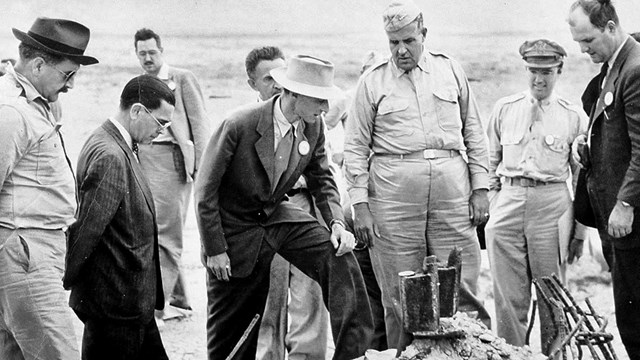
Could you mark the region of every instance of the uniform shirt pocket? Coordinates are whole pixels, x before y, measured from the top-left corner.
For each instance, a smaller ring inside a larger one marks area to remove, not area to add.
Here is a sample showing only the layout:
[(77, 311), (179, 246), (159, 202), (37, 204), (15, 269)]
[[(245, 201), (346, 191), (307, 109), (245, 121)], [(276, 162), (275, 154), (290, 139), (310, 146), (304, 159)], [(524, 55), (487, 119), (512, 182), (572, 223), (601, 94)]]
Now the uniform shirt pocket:
[(434, 89), (433, 93), (435, 101), (439, 127), (440, 126), (443, 130), (462, 130), (462, 122), (460, 116), (460, 109), (458, 101), (459, 94), (457, 89), (453, 87), (446, 87), (444, 88)]
[(60, 183), (61, 179), (61, 173), (67, 166), (65, 157), (60, 138), (57, 133), (54, 133), (49, 136), (46, 136), (41, 139), (36, 146), (37, 150), (36, 169), (36, 178), (39, 184), (44, 185), (51, 185)]

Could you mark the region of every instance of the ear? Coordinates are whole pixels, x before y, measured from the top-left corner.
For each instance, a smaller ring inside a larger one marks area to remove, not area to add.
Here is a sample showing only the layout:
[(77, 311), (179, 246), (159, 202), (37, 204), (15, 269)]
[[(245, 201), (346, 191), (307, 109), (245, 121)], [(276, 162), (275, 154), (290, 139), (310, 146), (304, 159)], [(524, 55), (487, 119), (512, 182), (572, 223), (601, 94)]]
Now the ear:
[(45, 65), (46, 67), (46, 63), (44, 59), (40, 57), (37, 57), (31, 61), (31, 68), (32, 74), (36, 77), (40, 76), (40, 75), (44, 70)]
[(615, 32), (617, 28), (616, 24), (613, 20), (609, 20), (605, 26), (608, 31), (612, 33), (614, 33)]
[(256, 84), (254, 79), (249, 78), (248, 80), (247, 78), (247, 82), (248, 84), (253, 90), (258, 91), (257, 87), (256, 89)]
[(129, 111), (129, 116), (132, 120), (136, 120), (142, 110), (142, 107), (138, 104), (137, 103), (132, 105)]

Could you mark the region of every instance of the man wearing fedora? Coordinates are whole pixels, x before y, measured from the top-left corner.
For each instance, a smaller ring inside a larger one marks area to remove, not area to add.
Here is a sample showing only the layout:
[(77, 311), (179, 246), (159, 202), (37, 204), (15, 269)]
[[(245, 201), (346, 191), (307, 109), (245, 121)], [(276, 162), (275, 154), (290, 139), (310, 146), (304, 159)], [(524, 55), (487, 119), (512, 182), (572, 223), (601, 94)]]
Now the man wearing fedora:
[(14, 28), (13, 33), (20, 42), (19, 59), (15, 67), (7, 64), (7, 73), (0, 78), (0, 201), (0, 275), (0, 359), (78, 359), (79, 355), (71, 314), (62, 285), (62, 280), (66, 247), (66, 229), (73, 223), (77, 205), (74, 176), (64, 145), (60, 129), (62, 124), (57, 100), (59, 95), (73, 88), (76, 74), (80, 66), (99, 63), (95, 58), (84, 55), (90, 36), (90, 30), (77, 22), (61, 19), (38, 18), (27, 33)]
[(434, 255), (443, 261), (455, 246), (462, 252), (462, 262), (460, 310), (473, 313), (490, 325), (488, 314), (475, 294), (480, 270), (480, 250), (475, 227), (488, 219), (488, 165), (487, 146), (476, 102), (463, 69), (456, 61), (442, 53), (425, 49), (426, 30), (421, 10), (410, 0), (397, 0), (390, 3), (383, 14), (384, 25), (392, 58), (374, 65), (360, 77), (348, 117), (344, 154), (346, 179), (354, 212), (355, 235), (369, 246), (373, 268), (381, 288), (389, 347), (401, 349), (409, 343), (411, 337), (403, 331), (398, 273), (407, 270), (420, 270), (425, 256)]
[[(320, 115), (328, 109), (328, 99), (339, 95), (340, 89), (333, 85), (334, 68), (332, 63), (314, 57), (299, 55), (290, 59), (287, 67), (274, 68), (270, 74), (284, 89), (283, 93), (266, 101), (241, 108), (228, 117), (214, 133), (206, 150), (196, 182), (195, 191), (196, 209), (208, 279), (208, 351), (210, 360), (224, 358), (241, 339), (245, 330), (252, 329), (239, 348), (238, 359), (254, 359), (257, 339), (257, 325), (251, 329), (252, 319), (263, 314), (268, 291), (271, 260), (277, 253), (321, 285), (326, 307), (330, 314), (335, 346), (334, 359), (351, 359), (363, 355), (372, 332), (372, 320), (369, 314), (369, 305), (363, 280), (352, 250), (356, 244), (353, 235), (345, 230), (344, 220), (336, 184), (331, 174), (325, 149), (324, 125)], [(330, 230), (324, 227), (308, 212), (288, 200), (287, 194), (301, 175), (305, 176), (320, 213)]]
[[(276, 253), (271, 264), (269, 293), (259, 330), (256, 360), (275, 360), (284, 359), (286, 353), (289, 359), (323, 360), (326, 358), (328, 331), (328, 314), (322, 299), (322, 291), (318, 284)], [(252, 49), (246, 57), (245, 66), (249, 85), (258, 93), (259, 101), (265, 101), (282, 92), (282, 88), (269, 73), (274, 69), (285, 65), (285, 57), (280, 48), (273, 46), (264, 46)], [(307, 188), (306, 180), (302, 175), (287, 194), (289, 201), (315, 216), (315, 207), (312, 196)]]
[(135, 51), (141, 66), (145, 73), (159, 78), (174, 92), (176, 103), (172, 126), (149, 144), (141, 144), (139, 148), (140, 163), (147, 178), (153, 194), (157, 213), (158, 232), (164, 293), (167, 304), (164, 311), (156, 312), (156, 319), (161, 327), (164, 319), (178, 318), (187, 316), (191, 309), (181, 268), (181, 259), (183, 247), (183, 230), (192, 189), (193, 181), (201, 157), (211, 133), (210, 121), (205, 106), (201, 88), (195, 76), (191, 71), (171, 66), (163, 60), (163, 49), (160, 36), (150, 29), (142, 28), (135, 33), (134, 38)]
[[(562, 70), (565, 50), (555, 42), (543, 38), (524, 42), (519, 49), (528, 77), (528, 90), (498, 100), (491, 115), (487, 131), (490, 151), (489, 177), (491, 196), (491, 217), (485, 229), (493, 280), (497, 326), (497, 334), (516, 346), (525, 346), (531, 295), (532, 281), (555, 273), (563, 279), (566, 263), (580, 256), (583, 241), (571, 237), (573, 222), (572, 201), (567, 181), (578, 168), (577, 162), (571, 163), (569, 155), (573, 139), (586, 131), (588, 117), (584, 111), (555, 93), (554, 89)], [(547, 355), (551, 350), (553, 324), (547, 306), (539, 306), (542, 352)]]

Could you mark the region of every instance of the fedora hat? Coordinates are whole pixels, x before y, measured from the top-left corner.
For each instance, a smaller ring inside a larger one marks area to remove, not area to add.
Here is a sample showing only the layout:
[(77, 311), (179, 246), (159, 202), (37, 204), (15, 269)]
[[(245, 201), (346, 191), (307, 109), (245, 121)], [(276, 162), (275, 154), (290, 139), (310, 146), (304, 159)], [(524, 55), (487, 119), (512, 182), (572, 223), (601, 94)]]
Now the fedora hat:
[(342, 90), (333, 84), (334, 74), (334, 67), (331, 62), (310, 56), (304, 55), (297, 55), (289, 59), (287, 66), (273, 69), (269, 72), (275, 80), (284, 88), (292, 92), (307, 96), (326, 100), (336, 98), (341, 96)]
[(83, 65), (89, 65), (98, 63), (97, 59), (93, 57), (84, 55), (90, 36), (90, 30), (86, 27), (76, 22), (63, 19), (55, 19), (43, 17), (39, 17), (35, 21), (30, 30), (26, 33), (15, 28), (12, 29), (14, 35), (17, 39), (26, 44), (40, 49), (52, 54), (68, 58), (77, 63)]

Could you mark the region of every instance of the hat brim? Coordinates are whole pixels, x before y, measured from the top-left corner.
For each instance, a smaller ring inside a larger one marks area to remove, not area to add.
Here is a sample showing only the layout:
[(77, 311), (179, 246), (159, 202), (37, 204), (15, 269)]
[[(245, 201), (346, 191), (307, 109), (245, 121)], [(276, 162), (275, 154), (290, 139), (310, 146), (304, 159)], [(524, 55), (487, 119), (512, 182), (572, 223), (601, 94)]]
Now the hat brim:
[(343, 95), (343, 91), (338, 86), (324, 87), (318, 86), (292, 81), (286, 77), (286, 67), (280, 67), (269, 71), (274, 80), (284, 88), (292, 92), (311, 97), (325, 100), (338, 98)]
[(46, 46), (33, 38), (26, 33), (19, 30), (15, 28), (12, 28), (12, 32), (17, 39), (26, 44), (40, 49), (53, 54), (62, 56), (68, 58), (73, 61), (81, 65), (90, 65), (100, 63), (97, 59), (93, 57), (84, 55), (79, 55), (71, 54), (59, 51)]

